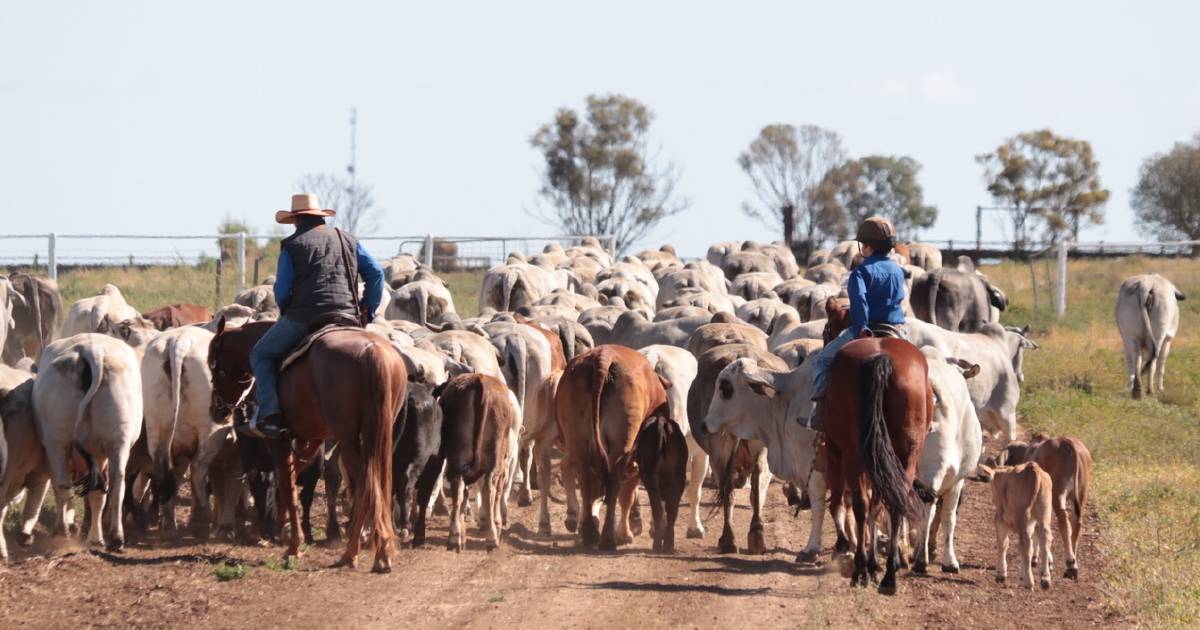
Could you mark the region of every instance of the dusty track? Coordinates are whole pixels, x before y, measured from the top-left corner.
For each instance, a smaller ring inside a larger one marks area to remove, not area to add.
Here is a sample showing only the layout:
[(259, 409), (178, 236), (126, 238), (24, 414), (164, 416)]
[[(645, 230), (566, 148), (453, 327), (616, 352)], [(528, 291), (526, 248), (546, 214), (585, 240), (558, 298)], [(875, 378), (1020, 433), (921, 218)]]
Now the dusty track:
[[(488, 554), (472, 529), (468, 552), (457, 554), (444, 550), (446, 518), (434, 518), (430, 547), (400, 550), (393, 574), (386, 576), (325, 568), (336, 559), (337, 550), (318, 546), (307, 550), (297, 571), (278, 571), (279, 548), (191, 542), (188, 538), (176, 544), (147, 540), (116, 556), (65, 544), (51, 550), (44, 535), (33, 550), (16, 549), (16, 563), (0, 569), (0, 615), (5, 627), (55, 628), (105, 626), (167, 627), (189, 625), (222, 628), (271, 627), (673, 627), (885, 626), (912, 627), (1083, 627), (1120, 622), (1107, 616), (1098, 587), (1094, 514), (1086, 518), (1081, 555), (1082, 579), (1077, 583), (1060, 578), (1062, 565), (1057, 565), (1051, 591), (1029, 593), (993, 582), (994, 536), (986, 486), (971, 482), (960, 513), (958, 547), (963, 573), (946, 576), (935, 564), (927, 577), (902, 572), (899, 595), (888, 599), (872, 591), (852, 591), (823, 553), (824, 567), (798, 567), (793, 561), (807, 533), (807, 512), (794, 519), (775, 483), (769, 495), (766, 525), (768, 556), (717, 555), (714, 551), (720, 523), (719, 513), (711, 516), (705, 541), (683, 539), (684, 521), (679, 522), (679, 554), (665, 558), (648, 553), (649, 539), (644, 532), (632, 546), (612, 555), (581, 552), (561, 528), (562, 505), (554, 505), (556, 536), (549, 540), (536, 536), (536, 508), (515, 508), (503, 550)], [(213, 569), (221, 560), (242, 562), (252, 567), (244, 579), (219, 583)], [(738, 542), (744, 546), (749, 513), (744, 491), (738, 492)], [(1060, 541), (1055, 536), (1055, 556), (1061, 558)]]

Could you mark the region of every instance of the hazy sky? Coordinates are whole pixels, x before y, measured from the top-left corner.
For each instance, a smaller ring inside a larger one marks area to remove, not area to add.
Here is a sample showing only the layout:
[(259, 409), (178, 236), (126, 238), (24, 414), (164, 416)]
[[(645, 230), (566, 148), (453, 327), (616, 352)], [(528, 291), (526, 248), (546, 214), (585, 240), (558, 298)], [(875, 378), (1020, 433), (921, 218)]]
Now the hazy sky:
[[(539, 161), (527, 138), (562, 105), (579, 107), (588, 93), (618, 92), (638, 98), (655, 110), (654, 142), (683, 169), (679, 190), (693, 202), (690, 212), (665, 222), (644, 244), (674, 241), (683, 254), (698, 255), (713, 241), (737, 238), (772, 239), (778, 234), (743, 216), (738, 208), (752, 194), (734, 159), (764, 124), (817, 124), (840, 132), (851, 155), (904, 154), (919, 160), (926, 199), (942, 211), (930, 238), (974, 238), (974, 205), (989, 202), (974, 157), (1017, 132), (1044, 127), (1093, 142), (1104, 185), (1112, 191), (1107, 224), (1087, 231), (1086, 240), (1135, 239), (1128, 199), (1142, 159), (1200, 131), (1199, 4), (1187, 2), (900, 2), (850, 3), (552, 2), (67, 2), (5, 2), (0, 9), (0, 169), (6, 232), (89, 231), (152, 233), (209, 233), (226, 213), (265, 230), (302, 173), (343, 169), (349, 157), (349, 107), (359, 108), (359, 171), (386, 210), (379, 233), (471, 235), (553, 233), (524, 211), (534, 204)], [(987, 237), (1001, 236), (989, 221)]]

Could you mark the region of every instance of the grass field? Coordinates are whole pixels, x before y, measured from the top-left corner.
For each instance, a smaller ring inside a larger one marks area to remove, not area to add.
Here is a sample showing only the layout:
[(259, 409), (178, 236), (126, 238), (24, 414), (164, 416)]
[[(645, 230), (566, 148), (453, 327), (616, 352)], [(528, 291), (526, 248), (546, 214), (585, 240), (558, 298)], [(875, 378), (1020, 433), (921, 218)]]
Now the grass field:
[[(1200, 261), (1131, 258), (1122, 260), (1072, 261), (1069, 268), (1068, 309), (1063, 321), (1056, 321), (1045, 294), (1034, 308), (1030, 266), (1012, 263), (984, 269), (993, 281), (1006, 290), (1013, 306), (1005, 315), (1005, 322), (1020, 325), (1030, 323), (1042, 348), (1026, 358), (1026, 378), (1020, 409), (1024, 428), (1078, 437), (1088, 445), (1095, 461), (1092, 502), (1103, 524), (1099, 534), (1104, 555), (1104, 589), (1117, 612), (1152, 626), (1195, 626), (1200, 623), (1200, 396), (1200, 346), (1193, 333), (1200, 325)], [(1175, 341), (1168, 362), (1164, 395), (1133, 401), (1126, 388), (1124, 358), (1113, 315), (1116, 289), (1125, 277), (1153, 270), (1171, 279), (1190, 299), (1181, 303), (1180, 337)], [(1039, 291), (1044, 291), (1045, 276), (1039, 275)]]
[[(1046, 267), (1007, 263), (983, 269), (1008, 294), (1012, 305), (1003, 320), (1014, 325), (1030, 324), (1041, 349), (1028, 356), (1020, 411), (1025, 429), (1079, 437), (1090, 447), (1096, 465), (1090, 502), (1101, 518), (1100, 545), (1104, 559), (1081, 558), (1085, 576), (1091, 567), (1103, 565), (1103, 588), (1116, 612), (1141, 624), (1153, 626), (1195, 626), (1200, 623), (1200, 344), (1191, 332), (1200, 329), (1200, 261), (1132, 258), (1117, 260), (1083, 260), (1070, 262), (1067, 316), (1060, 321), (1053, 316)], [(1191, 299), (1182, 302), (1181, 337), (1176, 340), (1168, 363), (1166, 393), (1154, 398), (1132, 401), (1125, 387), (1124, 360), (1112, 313), (1117, 287), (1126, 276), (1154, 270), (1173, 280)], [(130, 302), (142, 310), (179, 301), (213, 305), (215, 268), (191, 268), (75, 270), (59, 278), (67, 302), (95, 293), (106, 281), (119, 285)], [(477, 294), (481, 273), (446, 274), (459, 312), (465, 316), (477, 314)], [(232, 269), (225, 269), (221, 303), (231, 301), (236, 284)], [(1033, 279), (1037, 277), (1038, 300), (1035, 305)]]

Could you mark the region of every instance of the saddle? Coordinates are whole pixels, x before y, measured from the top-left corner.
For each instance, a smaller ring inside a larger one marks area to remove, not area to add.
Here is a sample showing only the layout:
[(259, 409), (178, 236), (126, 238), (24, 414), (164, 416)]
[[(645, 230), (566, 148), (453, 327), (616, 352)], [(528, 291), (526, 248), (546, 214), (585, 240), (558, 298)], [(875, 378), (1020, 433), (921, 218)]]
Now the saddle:
[(280, 363), (279, 372), (281, 372), (294, 363), (301, 359), (318, 339), (329, 333), (342, 330), (363, 330), (363, 326), (352, 316), (338, 313), (316, 319), (310, 327), (310, 331)]
[(886, 323), (872, 323), (867, 326), (873, 337), (888, 337), (900, 339), (907, 339), (908, 335), (902, 324), (898, 325)]

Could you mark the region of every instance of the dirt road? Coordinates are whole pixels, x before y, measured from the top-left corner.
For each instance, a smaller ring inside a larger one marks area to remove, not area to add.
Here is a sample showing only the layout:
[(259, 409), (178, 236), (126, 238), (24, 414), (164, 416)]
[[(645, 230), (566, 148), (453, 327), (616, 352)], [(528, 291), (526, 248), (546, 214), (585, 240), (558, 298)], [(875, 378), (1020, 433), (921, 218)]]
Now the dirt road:
[[(947, 576), (935, 565), (927, 577), (901, 573), (900, 594), (889, 598), (870, 590), (851, 590), (825, 552), (823, 567), (798, 567), (793, 561), (807, 534), (807, 512), (794, 519), (776, 483), (771, 488), (766, 525), (768, 556), (719, 555), (714, 552), (721, 519), (715, 512), (708, 520), (705, 541), (683, 539), (683, 517), (678, 525), (680, 553), (669, 557), (650, 554), (647, 534), (616, 554), (582, 553), (561, 527), (562, 505), (554, 505), (557, 536), (547, 539), (536, 536), (536, 508), (513, 508), (514, 521), (499, 552), (486, 553), (480, 537), (472, 535), (467, 553), (457, 554), (444, 550), (446, 518), (434, 518), (430, 547), (400, 551), (391, 576), (327, 568), (341, 549), (309, 548), (297, 570), (280, 570), (278, 548), (205, 543), (145, 541), (116, 556), (65, 544), (51, 549), (44, 535), (33, 550), (17, 549), (14, 565), (0, 568), (0, 618), (8, 628), (47, 628), (112, 626), (237, 628), (550, 627), (839, 627), (854, 626), (943, 627), (1086, 627), (1120, 622), (1106, 616), (1102, 593), (1096, 588), (1098, 562), (1093, 514), (1087, 519), (1081, 555), (1082, 578), (1078, 583), (1060, 578), (1059, 564), (1051, 591), (1025, 592), (993, 582), (994, 542), (987, 486), (971, 483), (960, 513), (958, 550), (963, 572)], [(245, 563), (250, 571), (240, 580), (218, 582), (213, 569), (221, 561)], [(749, 513), (745, 491), (739, 491), (736, 519), (739, 543), (744, 546)], [(1062, 556), (1056, 535), (1055, 556)]]

